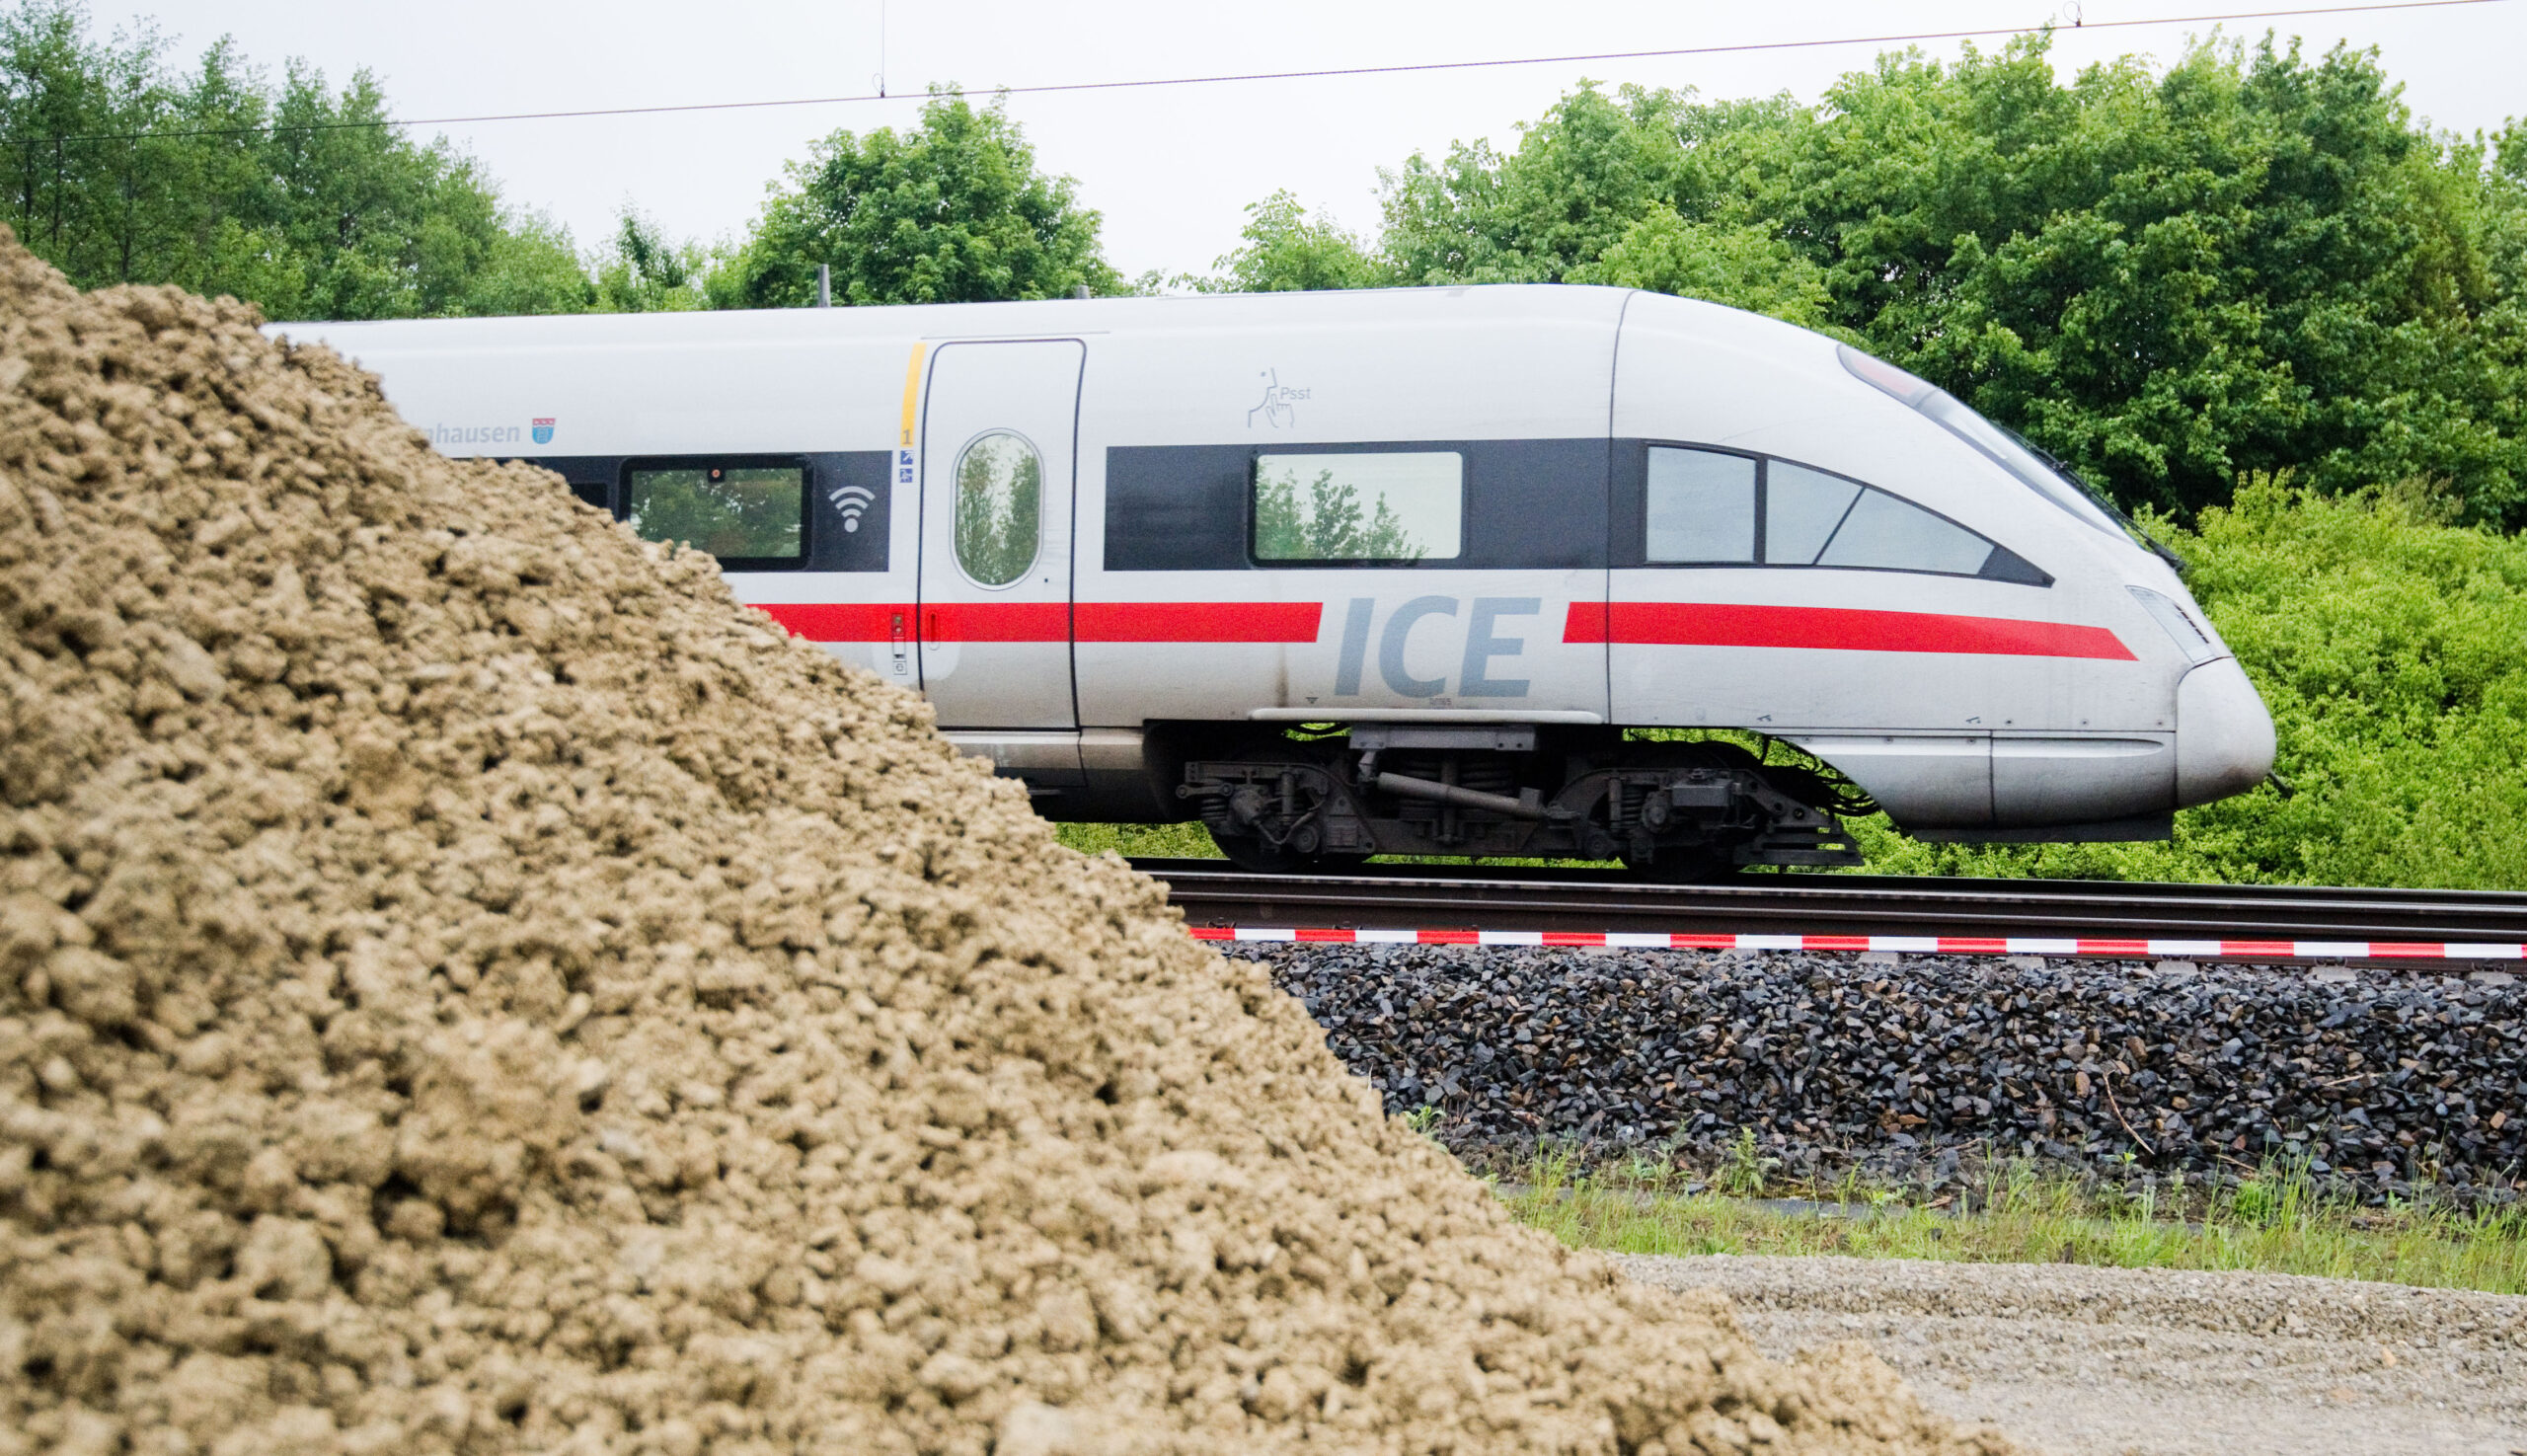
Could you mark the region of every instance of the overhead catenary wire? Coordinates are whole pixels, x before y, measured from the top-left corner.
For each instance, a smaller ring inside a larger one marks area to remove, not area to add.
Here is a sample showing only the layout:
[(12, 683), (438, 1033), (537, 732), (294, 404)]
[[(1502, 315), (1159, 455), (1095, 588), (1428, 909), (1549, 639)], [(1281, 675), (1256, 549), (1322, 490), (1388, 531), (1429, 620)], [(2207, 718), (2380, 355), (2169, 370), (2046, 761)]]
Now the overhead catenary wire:
[[(1496, 58), (985, 87), (989, 95), (1052, 95), (1254, 83), (1365, 78), (1584, 63), (1664, 59), (1869, 44), (1889, 44), (2019, 36), (2065, 30), (2077, 32), (2441, 9), (2510, 3), (2506, 0), (2370, 0), (2364, 3), (2108, 20), (2079, 20), (2067, 28), (2056, 23), (1690, 46)], [(877, 91), (828, 96), (464, 115), (426, 117), (346, 119), (306, 123), (134, 130), (54, 137), (50, 141), (96, 141), (360, 130), (785, 109), (928, 99), (924, 93), (886, 93), (882, 81)]]

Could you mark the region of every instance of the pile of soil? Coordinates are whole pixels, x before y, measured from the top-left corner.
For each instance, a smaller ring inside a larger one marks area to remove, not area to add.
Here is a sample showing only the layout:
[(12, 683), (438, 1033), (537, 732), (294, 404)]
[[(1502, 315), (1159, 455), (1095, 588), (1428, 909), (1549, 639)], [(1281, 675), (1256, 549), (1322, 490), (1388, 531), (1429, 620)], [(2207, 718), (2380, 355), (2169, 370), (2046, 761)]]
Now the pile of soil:
[(951, 753), (918, 701), (847, 670), (733, 602), (707, 558), (643, 545), (536, 470), (442, 460), (340, 358), (260, 338), (250, 308), (140, 287), (82, 295), (0, 237), (0, 1452), (747, 1451), (1080, 1453), (1183, 1450), (2001, 1451), (1997, 1435), (1956, 1436), (1857, 1347), (1796, 1368), (1757, 1358), (1717, 1300), (1626, 1286), (1605, 1264), (1515, 1227), (1443, 1152), (1391, 1121), (1259, 966), (1226, 963), (1185, 938), (1146, 880), (1058, 849), (1017, 787)]

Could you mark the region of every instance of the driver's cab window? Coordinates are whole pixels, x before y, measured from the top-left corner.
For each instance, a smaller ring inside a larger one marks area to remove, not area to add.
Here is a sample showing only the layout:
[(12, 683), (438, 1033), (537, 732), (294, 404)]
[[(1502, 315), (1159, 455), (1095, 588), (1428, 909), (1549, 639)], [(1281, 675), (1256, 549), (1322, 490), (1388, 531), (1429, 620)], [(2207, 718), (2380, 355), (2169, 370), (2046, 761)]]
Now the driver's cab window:
[(1759, 461), (1753, 457), (1691, 449), (1655, 447), (1649, 451), (1645, 525), (1646, 560), (1661, 564), (1751, 564), (1756, 560)]
[(1895, 570), (2049, 585), (2050, 577), (1999, 544), (1929, 509), (1874, 487), (1788, 461), (1689, 447), (1653, 446), (1647, 450), (1643, 524), (1644, 559), (1647, 565), (1828, 568)]

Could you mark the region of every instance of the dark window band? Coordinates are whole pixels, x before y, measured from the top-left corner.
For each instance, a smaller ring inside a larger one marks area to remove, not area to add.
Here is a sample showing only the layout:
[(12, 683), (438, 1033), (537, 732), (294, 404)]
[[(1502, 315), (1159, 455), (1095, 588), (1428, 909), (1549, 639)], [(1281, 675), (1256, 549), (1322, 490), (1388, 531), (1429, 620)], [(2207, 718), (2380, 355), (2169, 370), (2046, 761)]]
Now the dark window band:
[(885, 450), (791, 454), (702, 454), (659, 456), (561, 456), (517, 457), (561, 475), (579, 499), (624, 519), (632, 510), (633, 472), (682, 468), (795, 466), (804, 471), (800, 552), (786, 557), (723, 559), (723, 569), (736, 571), (885, 572), (889, 566), (890, 509), (894, 488), (890, 478), (890, 455)]
[(1374, 567), (1380, 570), (1601, 569), (1606, 563), (1610, 446), (1605, 439), (1552, 439), (1524, 441), (1391, 441), (1345, 444), (1263, 442), (1233, 445), (1109, 447), (1107, 467), (1104, 568), (1113, 571), (1256, 571), (1252, 493), (1258, 456), (1367, 453), (1457, 453), (1464, 458), (1464, 499), (1459, 550), (1450, 558), (1404, 562), (1271, 561), (1263, 569)]

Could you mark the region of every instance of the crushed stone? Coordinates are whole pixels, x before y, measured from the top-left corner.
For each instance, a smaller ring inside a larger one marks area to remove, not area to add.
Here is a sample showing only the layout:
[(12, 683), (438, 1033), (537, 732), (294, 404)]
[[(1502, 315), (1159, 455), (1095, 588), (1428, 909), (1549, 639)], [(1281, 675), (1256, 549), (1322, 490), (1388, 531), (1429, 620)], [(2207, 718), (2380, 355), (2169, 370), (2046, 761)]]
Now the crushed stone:
[(1972, 1188), (2003, 1159), (2027, 1160), (2136, 1190), (2146, 1179), (2198, 1189), (2257, 1176), (2260, 1164), (2288, 1168), (2328, 1195), (2505, 1207), (2525, 1194), (2527, 989), (2419, 967), (2313, 975), (2301, 968), (2234, 961), (2161, 977), (2141, 962), (2070, 959), (2022, 967), (1986, 956), (1917, 955), (1878, 964), (1841, 953), (1765, 951), (1736, 958), (1683, 951), (1625, 951), (1581, 958), (1560, 948), (1311, 945), (1246, 946), (1328, 1033), (1329, 1044), (1400, 1113), (1428, 1109), (1430, 1133), (1470, 1163), (1514, 1166), (1550, 1144), (1595, 1159), (1648, 1155), (1714, 1164), (1745, 1129), (1790, 1178), (1827, 1181), (1851, 1169), (1877, 1181)]
[(1058, 848), (1017, 785), (952, 753), (919, 701), (846, 669), (734, 603), (707, 557), (642, 544), (540, 471), (440, 458), (338, 356), (261, 338), (251, 309), (151, 287), (79, 294), (4, 237), (0, 246), (0, 1453), (704, 1452), (1624, 1451), (1986, 1452), (2008, 1444), (1929, 1414), (1857, 1343), (1791, 1365), (1760, 1358), (1717, 1296), (1646, 1289), (1513, 1223), (1441, 1150), (1391, 1120), (1259, 965), (1226, 962), (1187, 939), (1149, 881)]

